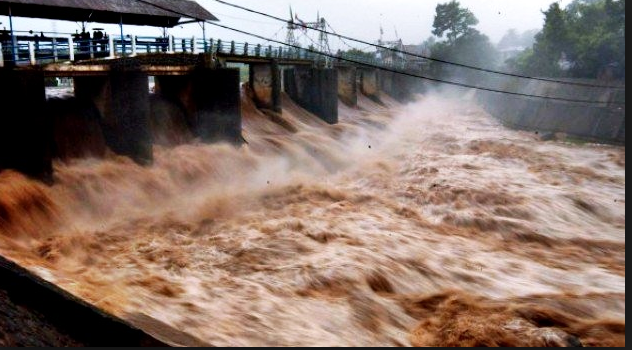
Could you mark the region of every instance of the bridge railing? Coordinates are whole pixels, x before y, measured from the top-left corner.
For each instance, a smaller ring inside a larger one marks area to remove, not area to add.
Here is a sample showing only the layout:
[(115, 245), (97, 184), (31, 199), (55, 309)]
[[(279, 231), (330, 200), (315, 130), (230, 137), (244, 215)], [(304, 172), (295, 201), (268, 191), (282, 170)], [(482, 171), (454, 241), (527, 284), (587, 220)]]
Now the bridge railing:
[(68, 43), (68, 37), (54, 36), (47, 37), (18, 35), (13, 38), (7, 35), (0, 36), (0, 53), (0, 66), (5, 65), (19, 65), (42, 64), (59, 61), (68, 61), (70, 54)]
[[(16, 43), (14, 47), (11, 38), (0, 38), (0, 65), (36, 65), (56, 62), (89, 60), (132, 56), (156, 53), (213, 53), (218, 55), (244, 57), (310, 61), (318, 63), (324, 62), (325, 57), (308, 49), (246, 43), (216, 39), (162, 37), (134, 36), (129, 35), (123, 38), (114, 36), (97, 39), (76, 39), (71, 36), (54, 37), (48, 38), (21, 36), (16, 37)], [(400, 69), (409, 68), (404, 60), (386, 61), (374, 56), (340, 53), (330, 60), (342, 62), (359, 62), (368, 65)]]

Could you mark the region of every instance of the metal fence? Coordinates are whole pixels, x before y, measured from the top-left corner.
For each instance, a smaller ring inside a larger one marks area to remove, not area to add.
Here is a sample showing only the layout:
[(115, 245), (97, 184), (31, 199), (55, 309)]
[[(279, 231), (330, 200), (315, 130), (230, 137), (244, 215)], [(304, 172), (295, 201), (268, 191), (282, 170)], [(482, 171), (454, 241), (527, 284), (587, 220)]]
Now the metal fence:
[(407, 68), (405, 61), (386, 61), (367, 55), (354, 55), (346, 53), (342, 53), (328, 57), (308, 49), (256, 44), (241, 43), (211, 39), (162, 37), (129, 36), (124, 38), (110, 36), (103, 39), (76, 39), (71, 36), (47, 37), (17, 36), (14, 45), (11, 37), (0, 38), (0, 66), (41, 65), (58, 62), (69, 62), (124, 57), (158, 53), (214, 53), (221, 56), (240, 56), (254, 58), (264, 58), (309, 61), (322, 64), (337, 60), (349, 63), (357, 62), (368, 65), (400, 69)]

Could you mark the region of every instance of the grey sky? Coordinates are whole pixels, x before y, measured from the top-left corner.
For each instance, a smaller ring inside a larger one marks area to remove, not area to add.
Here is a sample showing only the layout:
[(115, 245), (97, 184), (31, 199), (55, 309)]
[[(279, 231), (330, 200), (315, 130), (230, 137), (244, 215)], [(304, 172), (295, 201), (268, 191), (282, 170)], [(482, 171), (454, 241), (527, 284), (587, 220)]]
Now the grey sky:
[[(385, 30), (384, 40), (394, 40), (397, 33), (408, 44), (417, 44), (430, 37), (436, 4), (449, 1), (427, 0), (290, 0), (227, 0), (231, 2), (285, 18), (289, 17), (289, 9), (290, 5), (303, 21), (314, 21), (319, 11), (337, 32), (368, 41), (375, 41), (379, 38), (381, 25)], [(497, 42), (508, 29), (514, 28), (522, 31), (541, 27), (543, 22), (542, 10), (546, 9), (555, 0), (460, 0), (462, 5), (471, 9), (480, 21), (478, 29), (491, 37), (492, 41)], [(200, 4), (220, 18), (222, 24), (257, 33), (267, 37), (273, 37), (284, 41), (286, 33), (282, 23), (225, 6), (212, 0), (197, 0)], [(16, 30), (52, 31), (74, 33), (79, 27), (77, 23), (15, 18), (13, 23)], [(258, 42), (258, 40), (214, 27), (207, 26), (207, 36), (227, 40)], [(202, 36), (200, 25), (190, 24), (179, 28), (174, 28), (169, 32), (178, 37)], [(161, 31), (156, 28), (126, 26), (125, 34), (160, 36)], [(92, 28), (103, 27), (110, 33), (120, 33), (117, 26), (92, 24)], [(347, 48), (332, 38), (331, 46), (335, 48)], [(1, 27), (8, 27), (8, 18), (0, 16)], [(570, 0), (560, 0), (563, 5), (569, 4)], [(318, 34), (311, 34), (313, 40)]]

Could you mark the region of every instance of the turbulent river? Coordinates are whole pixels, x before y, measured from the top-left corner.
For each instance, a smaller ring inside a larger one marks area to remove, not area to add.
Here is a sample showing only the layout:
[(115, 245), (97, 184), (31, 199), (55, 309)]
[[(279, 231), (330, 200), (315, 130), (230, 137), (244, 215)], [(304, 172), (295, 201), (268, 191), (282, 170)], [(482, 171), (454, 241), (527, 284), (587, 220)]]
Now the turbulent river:
[[(51, 188), (10, 171), (0, 172), (0, 253), (59, 286), (101, 308), (142, 327), (154, 319), (198, 339), (201, 343), (222, 346), (500, 345), (505, 346), (583, 345), (625, 345), (625, 148), (554, 141), (542, 142), (536, 134), (507, 130), (473, 103), (426, 95), (405, 106), (385, 98), (382, 105), (360, 96), (359, 108), (340, 107), (340, 125), (328, 126), (283, 96), (283, 115), (267, 115), (257, 110), (245, 91), (243, 101), (245, 146), (203, 145), (180, 134), (187, 142), (174, 147), (156, 146), (154, 166), (142, 167), (106, 151), (104, 156), (55, 163), (55, 184)], [(162, 135), (165, 145), (174, 136)]]

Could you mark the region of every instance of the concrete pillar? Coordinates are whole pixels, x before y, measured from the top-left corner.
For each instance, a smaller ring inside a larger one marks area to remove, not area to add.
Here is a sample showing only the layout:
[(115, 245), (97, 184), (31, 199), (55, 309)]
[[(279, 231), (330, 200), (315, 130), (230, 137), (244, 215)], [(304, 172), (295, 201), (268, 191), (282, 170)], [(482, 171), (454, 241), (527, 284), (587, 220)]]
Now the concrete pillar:
[(200, 68), (187, 76), (156, 76), (156, 92), (168, 100), (176, 102), (181, 105), (186, 114), (187, 122), (192, 132), (204, 142), (210, 142), (225, 141), (240, 144), (243, 140), (241, 130), (241, 105), (240, 74), (239, 69), (222, 69)]
[(337, 67), (338, 83), (338, 95), (342, 102), (349, 106), (353, 107), (357, 106), (358, 98), (357, 94), (358, 90), (357, 85), (357, 71), (355, 67), (348, 66), (341, 66)]
[(380, 93), (380, 87), (378, 70), (374, 69), (360, 69), (360, 82), (359, 86), (362, 94), (376, 101), (379, 101)]
[(131, 57), (133, 57), (137, 56), (137, 37), (134, 35), (132, 35), (131, 40), (132, 52)]
[(408, 102), (413, 96), (414, 87), (418, 84), (418, 78), (414, 77), (387, 71), (379, 71), (378, 76), (381, 91), (382, 91), (400, 102)]
[(109, 58), (112, 59), (116, 58), (116, 49), (113, 36), (110, 36), (109, 41)]
[(91, 60), (94, 60), (95, 56), (95, 52), (96, 48), (95, 47), (94, 41), (90, 40), (88, 41), (89, 55)]
[(51, 119), (47, 117), (45, 106), (46, 102), (44, 76), (42, 72), (32, 71), (17, 71), (9, 69), (0, 69), (0, 169), (13, 169), (33, 177), (47, 181), (52, 181), (52, 142), (53, 136)]
[(112, 71), (108, 76), (96, 77), (76, 77), (74, 83), (76, 97), (81, 101), (92, 102), (99, 111), (101, 118), (100, 122), (107, 145), (117, 154), (128, 156), (138, 163), (144, 165), (150, 164), (153, 160), (152, 143), (152, 138), (149, 119), (149, 103), (148, 76), (144, 73), (137, 71)]
[(37, 62), (36, 61), (35, 50), (34, 43), (30, 41), (28, 42), (29, 60), (31, 65), (36, 65)]
[(378, 73), (378, 78), (380, 91), (383, 92), (392, 97), (394, 97), (394, 93), (393, 78), (395, 74), (391, 72), (387, 71), (379, 70)]
[(275, 60), (270, 64), (250, 64), (250, 75), (249, 84), (254, 94), (255, 102), (260, 109), (268, 109), (277, 112), (282, 112), (281, 99), (281, 76), (279, 67), (277, 62)]
[(394, 74), (393, 81), (394, 97), (401, 102), (407, 102), (411, 101), (417, 89), (420, 85), (420, 79), (412, 76), (400, 74)]
[(337, 71), (333, 69), (324, 69), (301, 67), (284, 70), (284, 84), (285, 90), (295, 102), (310, 112), (314, 114), (330, 124), (338, 124), (338, 82)]
[(53, 38), (52, 41), (53, 55), (53, 59), (55, 63), (57, 63), (59, 59), (58, 58), (59, 54), (58, 53), (58, 47), (56, 38)]
[(72, 36), (68, 36), (68, 41), (69, 59), (72, 63), (73, 62), (75, 61), (75, 57), (74, 46), (73, 38)]
[(172, 54), (174, 53), (174, 38), (171, 34), (168, 38), (168, 48), (167, 53)]

